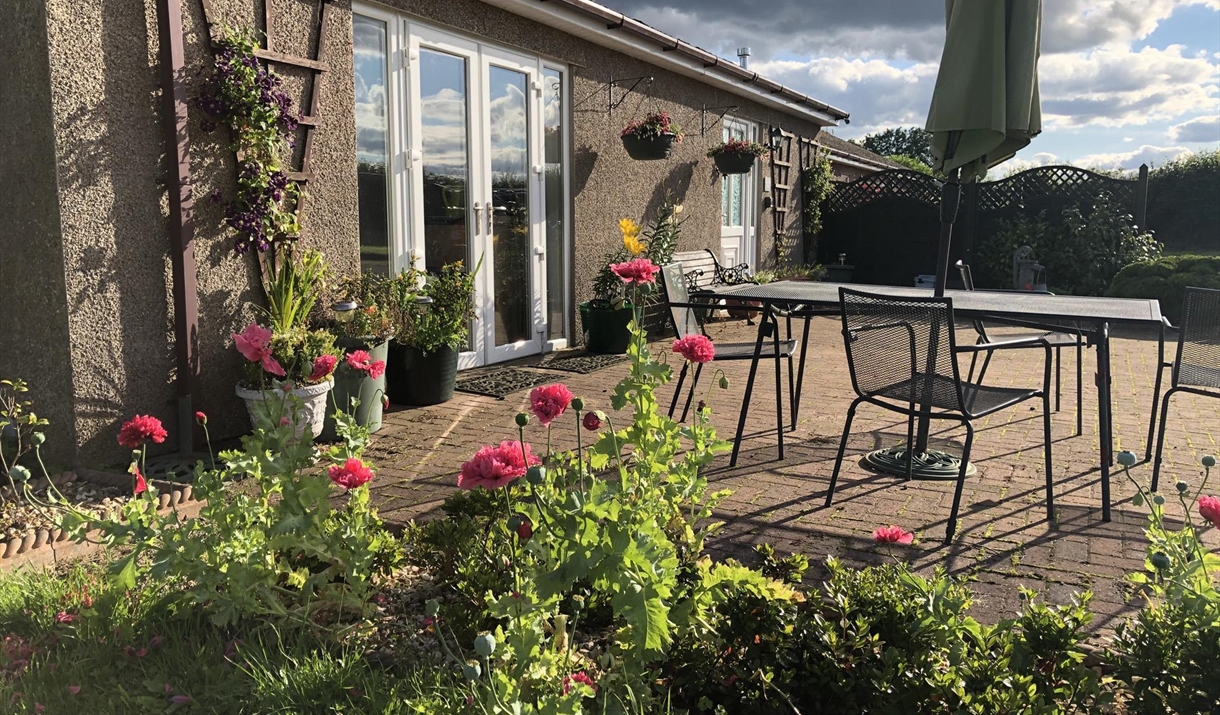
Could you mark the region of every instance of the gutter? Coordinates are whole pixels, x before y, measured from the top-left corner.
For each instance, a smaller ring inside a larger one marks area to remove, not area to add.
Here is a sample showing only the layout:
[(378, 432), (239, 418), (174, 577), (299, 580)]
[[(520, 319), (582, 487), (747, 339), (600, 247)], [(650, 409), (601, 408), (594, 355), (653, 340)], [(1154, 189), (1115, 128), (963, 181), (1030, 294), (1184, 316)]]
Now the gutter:
[(683, 75), (694, 78), (711, 85), (822, 126), (835, 126), (840, 121), (850, 122), (849, 113), (765, 78), (730, 61), (589, 0), (481, 0), (485, 3), (540, 22)]

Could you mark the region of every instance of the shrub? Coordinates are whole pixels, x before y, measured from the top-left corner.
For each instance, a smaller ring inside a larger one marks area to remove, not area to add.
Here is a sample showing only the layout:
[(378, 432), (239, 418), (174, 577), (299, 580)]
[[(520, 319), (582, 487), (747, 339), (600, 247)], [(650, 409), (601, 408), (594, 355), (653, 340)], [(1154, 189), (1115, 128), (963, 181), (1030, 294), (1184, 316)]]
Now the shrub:
[(1220, 150), (1181, 157), (1152, 170), (1149, 176), (1147, 221), (1171, 250), (1207, 249), (1220, 250), (1220, 204), (1215, 200), (1220, 194)]
[(1001, 228), (978, 245), (973, 264), (980, 287), (1012, 287), (1012, 256), (1019, 246), (1030, 245), (1038, 262), (1047, 267), (1050, 289), (1077, 295), (1104, 295), (1118, 271), (1131, 264), (1155, 260), (1161, 253), (1161, 248), (1150, 233), (1137, 233), (1130, 215), (1120, 208), (1108, 194), (1101, 193), (1092, 207), (1085, 211), (1074, 205), (1065, 208), (1057, 220), (1048, 220), (1044, 211), (1032, 216), (1024, 215), (1014, 220), (1002, 222)]
[(1185, 287), (1198, 287), (1220, 289), (1220, 256), (1175, 255), (1162, 257), (1153, 262), (1132, 264), (1119, 271), (1106, 294), (1113, 297), (1158, 299), (1162, 314), (1175, 324), (1180, 321)]

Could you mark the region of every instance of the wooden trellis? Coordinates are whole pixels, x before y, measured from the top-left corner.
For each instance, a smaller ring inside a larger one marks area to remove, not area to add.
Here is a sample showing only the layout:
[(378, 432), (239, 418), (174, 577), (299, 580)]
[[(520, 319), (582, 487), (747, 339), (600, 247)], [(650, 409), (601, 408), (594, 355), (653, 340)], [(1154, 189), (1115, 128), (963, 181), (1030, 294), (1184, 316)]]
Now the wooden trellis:
[[(273, 0), (264, 0), (264, 35), (265, 47), (254, 52), (257, 57), (270, 65), (275, 64), (302, 68), (312, 72), (300, 106), (305, 107), (308, 100), (308, 112), (298, 116), (298, 124), (304, 128), (303, 147), (300, 168), (284, 172), (288, 179), (299, 185), (306, 185), (315, 178), (312, 165), (314, 131), (318, 126), (321, 107), (320, 76), (329, 71), (330, 67), (326, 60), (326, 31), (328, 21), (333, 13), (332, 0), (320, 0), (319, 19), (313, 57), (307, 58), (288, 54), (275, 49), (273, 30)], [(215, 47), (217, 36), (209, 0), (200, 0), (209, 37)], [(305, 199), (305, 191), (300, 191), (295, 209), (297, 220), (301, 222)]]
[(918, 172), (902, 169), (904, 170), (891, 170), (870, 174), (849, 183), (837, 183), (826, 200), (827, 208), (834, 213), (846, 212), (880, 199), (905, 198), (932, 206), (939, 206), (941, 191), (941, 182), (930, 176)]
[(978, 193), (978, 210), (991, 211), (1024, 205), (1030, 197), (1053, 195), (1062, 196), (1079, 203), (1091, 202), (1102, 190), (1111, 195), (1118, 203), (1131, 207), (1136, 201), (1137, 182), (1125, 179), (1116, 179), (1074, 166), (1049, 166), (1032, 169), (999, 181), (980, 183)]
[(788, 216), (790, 209), (791, 177), (793, 146), (795, 137), (792, 133), (779, 128), (779, 141), (772, 148), (771, 161), (772, 197), (773, 201), (772, 214), (777, 260), (783, 263), (787, 258), (784, 253), (791, 250), (792, 246), (788, 231)]

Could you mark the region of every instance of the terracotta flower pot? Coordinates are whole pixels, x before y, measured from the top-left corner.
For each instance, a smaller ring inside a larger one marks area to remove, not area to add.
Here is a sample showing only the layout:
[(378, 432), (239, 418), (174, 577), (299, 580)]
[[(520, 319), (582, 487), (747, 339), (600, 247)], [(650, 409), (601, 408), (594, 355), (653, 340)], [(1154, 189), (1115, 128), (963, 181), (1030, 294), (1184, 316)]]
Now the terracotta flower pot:
[[(325, 419), (328, 394), (333, 387), (333, 382), (328, 380), (321, 383), (299, 387), (291, 391), (291, 395), (299, 400), (299, 404), (289, 417), (295, 428), (295, 439), (300, 440), (308, 428), (311, 440), (322, 432)], [(291, 406), (293, 401), (289, 400), (285, 394), (278, 389), (260, 390), (246, 388), (239, 384), (236, 388), (236, 394), (245, 402), (252, 426), (256, 429), (273, 429), (279, 426), (278, 421)]]

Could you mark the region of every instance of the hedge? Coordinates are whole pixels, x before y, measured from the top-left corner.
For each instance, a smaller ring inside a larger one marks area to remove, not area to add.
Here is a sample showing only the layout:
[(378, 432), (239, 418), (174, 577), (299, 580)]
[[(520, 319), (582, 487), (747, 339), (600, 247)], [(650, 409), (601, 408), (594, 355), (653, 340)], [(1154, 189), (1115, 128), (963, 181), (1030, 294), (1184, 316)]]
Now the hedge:
[(1188, 286), (1220, 289), (1220, 256), (1173, 255), (1163, 257), (1155, 261), (1128, 265), (1116, 274), (1106, 295), (1113, 297), (1140, 298), (1154, 298), (1159, 301), (1162, 314), (1176, 325), (1180, 321), (1184, 290)]
[(1174, 160), (1152, 170), (1149, 176), (1147, 215), (1147, 225), (1170, 252), (1189, 251), (1220, 251), (1220, 203), (1216, 200), (1220, 193), (1220, 150), (1190, 155)]

